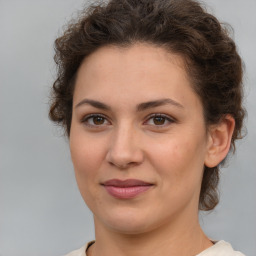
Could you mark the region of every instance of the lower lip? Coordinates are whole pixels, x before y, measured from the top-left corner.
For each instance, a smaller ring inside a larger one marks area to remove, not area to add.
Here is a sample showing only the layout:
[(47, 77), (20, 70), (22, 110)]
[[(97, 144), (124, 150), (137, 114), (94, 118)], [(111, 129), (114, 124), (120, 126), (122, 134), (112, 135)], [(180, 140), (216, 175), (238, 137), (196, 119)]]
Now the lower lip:
[(149, 185), (147, 186), (143, 186), (125, 187), (105, 186), (104, 186), (108, 193), (116, 198), (125, 199), (133, 198), (144, 192), (148, 190), (153, 186)]

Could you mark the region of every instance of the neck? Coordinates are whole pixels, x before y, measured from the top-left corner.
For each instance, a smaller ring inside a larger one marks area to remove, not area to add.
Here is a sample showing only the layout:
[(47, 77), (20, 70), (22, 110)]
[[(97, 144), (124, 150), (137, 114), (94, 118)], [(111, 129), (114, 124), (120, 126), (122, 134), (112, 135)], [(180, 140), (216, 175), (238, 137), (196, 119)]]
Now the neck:
[(112, 255), (127, 256), (144, 256), (148, 255), (155, 256), (163, 255), (182, 256), (191, 256), (196, 255), (212, 245), (211, 241), (206, 237), (201, 228), (198, 221), (198, 217), (194, 218), (188, 218), (189, 221), (180, 223), (175, 220), (175, 222), (162, 225), (162, 226), (150, 231), (138, 234), (121, 234), (117, 231), (106, 227), (95, 218), (95, 233), (96, 243), (89, 248), (88, 256), (108, 256)]

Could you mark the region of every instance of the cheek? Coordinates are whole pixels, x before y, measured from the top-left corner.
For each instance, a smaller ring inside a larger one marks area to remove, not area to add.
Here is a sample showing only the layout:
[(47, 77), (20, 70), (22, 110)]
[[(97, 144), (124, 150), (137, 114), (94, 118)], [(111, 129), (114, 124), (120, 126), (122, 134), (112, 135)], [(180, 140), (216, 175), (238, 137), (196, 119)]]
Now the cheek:
[(81, 175), (89, 175), (94, 173), (96, 172), (93, 172), (97, 166), (100, 162), (99, 160), (100, 156), (100, 152), (95, 149), (96, 148), (90, 148), (87, 143), (86, 145), (81, 144), (70, 145), (71, 155), (71, 156), (75, 171)]
[(70, 134), (70, 150), (76, 178), (79, 190), (85, 201), (87, 201), (91, 194), (96, 193), (95, 189), (99, 183), (99, 175), (98, 170), (100, 170), (101, 163), (104, 156), (104, 149), (102, 143), (100, 145), (100, 141), (93, 138), (89, 136), (85, 136), (82, 132), (80, 132), (73, 130), (73, 133)]
[(170, 138), (170, 140), (166, 140), (156, 147), (154, 151), (154, 160), (151, 161), (155, 163), (155, 169), (159, 171), (160, 176), (165, 176), (176, 186), (182, 183), (184, 184), (190, 180), (200, 179), (202, 172), (204, 161), (204, 154), (203, 145), (200, 139), (195, 139), (187, 138), (184, 136), (175, 136), (175, 138)]
[(98, 188), (99, 186), (99, 177), (98, 179), (99, 174), (97, 170), (99, 170), (102, 156), (100, 148), (97, 143), (92, 143), (92, 140), (84, 138), (79, 136), (70, 136), (70, 148), (73, 165), (78, 188), (83, 199), (89, 208), (93, 211), (94, 209), (94, 202), (97, 201), (99, 205), (101, 201)]
[(72, 128), (70, 135), (70, 148), (71, 156), (75, 171), (80, 174), (85, 176), (95, 172), (94, 170), (99, 166), (103, 157), (104, 153), (104, 138), (98, 138), (92, 135), (91, 136), (85, 133), (83, 129), (74, 125)]

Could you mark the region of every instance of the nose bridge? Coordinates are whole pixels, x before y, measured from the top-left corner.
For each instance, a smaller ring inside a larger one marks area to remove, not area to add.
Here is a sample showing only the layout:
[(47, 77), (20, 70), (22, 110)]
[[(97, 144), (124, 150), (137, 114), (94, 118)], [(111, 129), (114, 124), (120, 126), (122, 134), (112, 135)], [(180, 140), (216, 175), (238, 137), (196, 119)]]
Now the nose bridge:
[(117, 126), (116, 126), (112, 133), (111, 142), (108, 150), (107, 159), (109, 162), (119, 167), (127, 167), (128, 165), (140, 163), (143, 159), (143, 154), (141, 149), (139, 145), (139, 140), (138, 136), (139, 131), (131, 124), (127, 122), (124, 122)]

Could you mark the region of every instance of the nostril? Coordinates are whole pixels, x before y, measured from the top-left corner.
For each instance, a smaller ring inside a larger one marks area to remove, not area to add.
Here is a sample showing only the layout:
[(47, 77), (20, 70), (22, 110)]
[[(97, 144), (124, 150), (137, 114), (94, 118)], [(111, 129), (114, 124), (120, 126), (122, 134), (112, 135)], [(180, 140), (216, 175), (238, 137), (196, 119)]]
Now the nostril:
[(126, 169), (131, 167), (134, 166), (138, 165), (139, 163), (134, 162), (130, 162), (122, 164), (120, 164), (110, 161), (112, 162), (109, 162), (110, 165), (115, 166), (120, 169)]
[(127, 167), (129, 164), (128, 165), (126, 164), (122, 165), (115, 165), (118, 167), (122, 169), (128, 168)]

